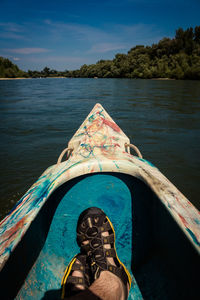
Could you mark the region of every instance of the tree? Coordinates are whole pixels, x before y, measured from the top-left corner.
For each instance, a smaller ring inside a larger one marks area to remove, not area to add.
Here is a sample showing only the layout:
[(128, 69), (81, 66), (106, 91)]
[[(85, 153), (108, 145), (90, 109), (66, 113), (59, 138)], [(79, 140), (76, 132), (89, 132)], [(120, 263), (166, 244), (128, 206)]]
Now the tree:
[(10, 78), (23, 77), (27, 76), (27, 73), (19, 69), (17, 65), (13, 64), (10, 60), (6, 58), (0, 57), (0, 77), (5, 78)]
[(199, 44), (200, 44), (200, 26), (196, 26), (195, 28), (194, 35), (194, 41)]
[(50, 73), (50, 68), (46, 67), (45, 67), (42, 72), (46, 78), (47, 77), (48, 77)]

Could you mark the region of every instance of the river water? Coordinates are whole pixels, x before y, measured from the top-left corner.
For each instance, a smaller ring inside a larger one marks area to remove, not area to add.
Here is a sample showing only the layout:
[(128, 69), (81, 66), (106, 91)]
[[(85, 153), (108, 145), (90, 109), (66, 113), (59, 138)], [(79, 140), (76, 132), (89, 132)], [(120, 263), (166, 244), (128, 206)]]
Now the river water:
[(127, 135), (134, 144), (138, 146), (144, 158), (150, 161), (159, 168), (198, 209), (200, 208), (199, 186), (200, 172), (200, 81), (133, 80), (129, 79), (90, 79), (52, 78), (46, 79), (10, 80), (0, 81), (0, 119), (1, 163), (0, 174), (1, 178), (0, 197), (0, 219), (6, 214), (47, 167), (55, 163), (61, 151), (66, 147), (69, 140), (93, 107), (97, 102), (101, 103), (115, 121)]

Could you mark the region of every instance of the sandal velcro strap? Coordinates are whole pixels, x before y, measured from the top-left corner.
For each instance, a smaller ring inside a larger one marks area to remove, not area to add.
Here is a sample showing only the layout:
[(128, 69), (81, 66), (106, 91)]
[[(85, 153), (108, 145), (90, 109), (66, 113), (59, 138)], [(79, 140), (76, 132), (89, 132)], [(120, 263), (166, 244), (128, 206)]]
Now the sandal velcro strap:
[(77, 232), (77, 240), (82, 243), (83, 241), (87, 240), (87, 237), (83, 234), (78, 234)]
[(85, 272), (85, 268), (82, 264), (78, 263), (74, 263), (72, 266), (71, 270), (75, 271), (75, 270), (83, 272)]
[(105, 256), (108, 257), (116, 257), (116, 252), (114, 248), (110, 248), (112, 249), (105, 249)]
[[(71, 296), (75, 294), (76, 293), (80, 292), (80, 290), (77, 286), (81, 285), (87, 288), (90, 286), (91, 282), (90, 276), (91, 276), (88, 263), (88, 259), (87, 259), (86, 255), (81, 254), (77, 254), (71, 261), (67, 267), (63, 276), (61, 286), (62, 284), (62, 292), (61, 299), (63, 299)], [(78, 276), (73, 276), (73, 271), (79, 271), (82, 275), (82, 277)]]
[(105, 253), (103, 249), (104, 248), (98, 248), (100, 249), (96, 249), (92, 254), (93, 258), (98, 262), (98, 261), (103, 259), (104, 261), (105, 257)]
[(85, 285), (85, 281), (83, 277), (81, 277), (69, 276), (67, 282), (68, 283), (77, 284), (81, 285)]
[(112, 229), (109, 222), (106, 223), (99, 227), (99, 232), (102, 232), (100, 233), (108, 231)]
[(90, 244), (85, 244), (87, 245), (84, 245), (81, 247), (83, 252), (87, 253), (91, 251), (91, 247)]
[(105, 245), (106, 244), (113, 244), (115, 239), (114, 238), (114, 234), (113, 233), (111, 234), (110, 235), (105, 237), (103, 235), (102, 240)]

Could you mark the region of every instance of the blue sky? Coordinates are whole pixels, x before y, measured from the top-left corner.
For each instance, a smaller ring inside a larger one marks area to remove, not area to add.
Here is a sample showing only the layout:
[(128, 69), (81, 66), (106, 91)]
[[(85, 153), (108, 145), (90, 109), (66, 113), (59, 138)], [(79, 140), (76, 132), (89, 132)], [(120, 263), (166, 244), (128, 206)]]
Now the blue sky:
[(129, 49), (138, 44), (149, 45), (157, 42), (164, 37), (174, 37), (176, 29), (180, 27), (184, 28), (193, 27), (200, 25), (200, 0), (92, 0), (13, 0), (0, 0), (0, 9), (1, 13), (0, 22), (0, 56), (7, 57), (17, 64), (22, 70), (40, 70), (47, 66), (53, 69), (62, 70), (70, 70), (78, 68), (85, 63), (88, 64), (95, 63), (101, 59), (113, 59), (116, 53), (126, 53)]

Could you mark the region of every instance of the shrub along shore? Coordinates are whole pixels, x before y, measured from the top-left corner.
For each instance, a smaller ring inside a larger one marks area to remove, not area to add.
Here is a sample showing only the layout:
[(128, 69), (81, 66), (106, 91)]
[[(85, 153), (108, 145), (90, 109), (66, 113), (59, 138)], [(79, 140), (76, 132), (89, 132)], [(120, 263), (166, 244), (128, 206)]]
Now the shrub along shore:
[(129, 50), (127, 54), (116, 54), (114, 60), (101, 60), (94, 64), (88, 65), (84, 64), (80, 69), (69, 71), (70, 70), (60, 71), (52, 70), (46, 66), (42, 71), (33, 71), (29, 70), (26, 72), (21, 70), (7, 58), (0, 57), (0, 78), (27, 78), (54, 77), (97, 78), (132, 78), (155, 79), (189, 79), (200, 80), (200, 26), (196, 26), (195, 28), (189, 28), (184, 31), (181, 27), (177, 30), (174, 38), (164, 38), (157, 43), (150, 46), (137, 45)]

